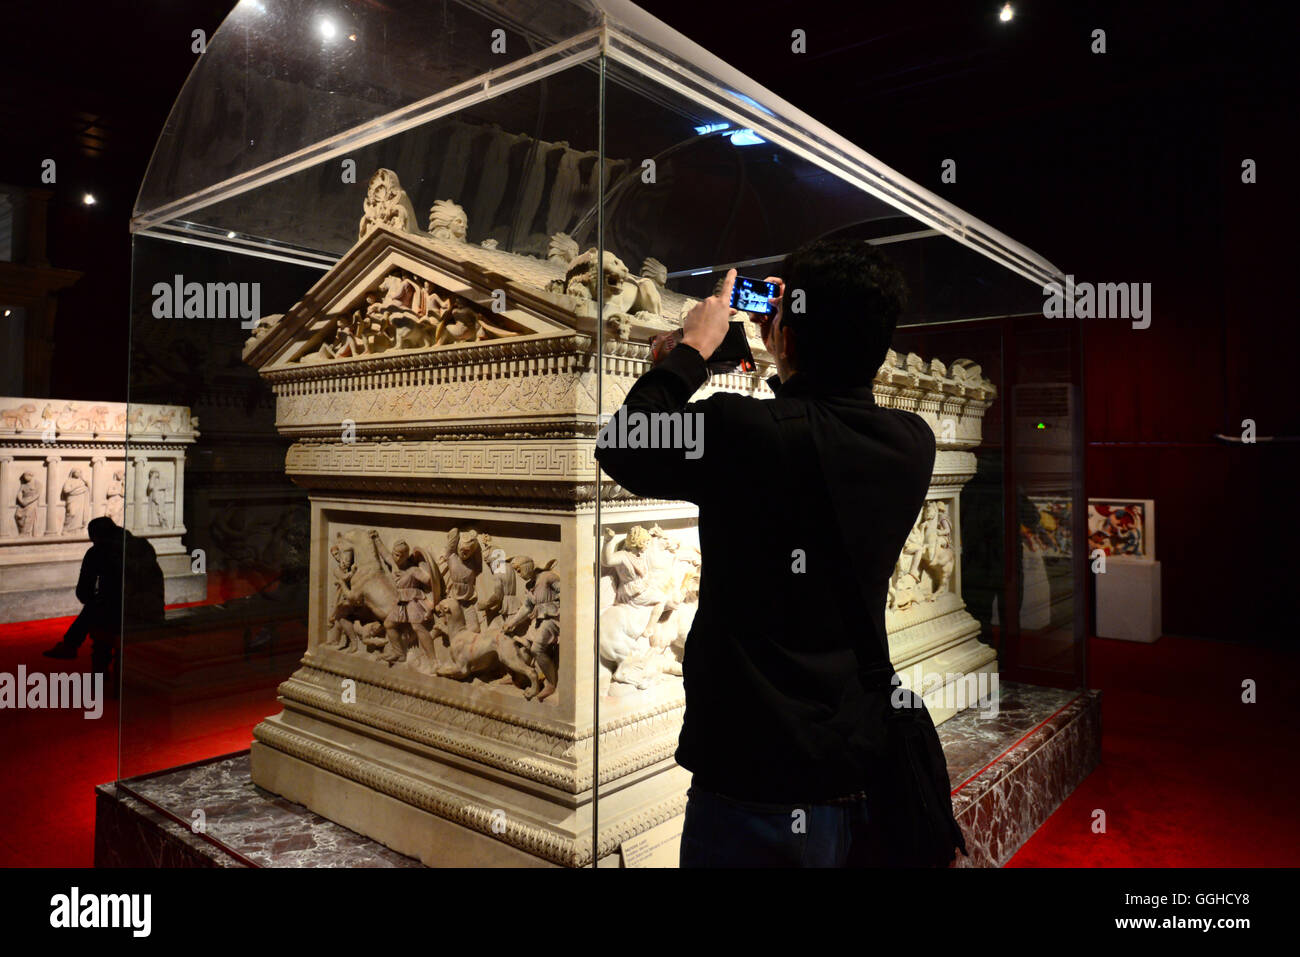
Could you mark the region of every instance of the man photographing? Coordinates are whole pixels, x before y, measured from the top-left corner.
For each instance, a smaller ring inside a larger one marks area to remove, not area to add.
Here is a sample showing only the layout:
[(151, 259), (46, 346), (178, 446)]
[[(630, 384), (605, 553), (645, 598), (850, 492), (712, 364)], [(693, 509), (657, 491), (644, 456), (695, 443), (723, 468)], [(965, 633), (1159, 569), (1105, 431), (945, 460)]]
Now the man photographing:
[[(910, 412), (877, 407), (871, 383), (886, 354), (906, 295), (901, 275), (880, 253), (862, 240), (822, 240), (789, 253), (782, 266), (777, 307), (763, 326), (763, 341), (776, 362), (772, 401), (722, 391), (696, 403), (689, 400), (708, 378), (707, 361), (727, 333), (735, 269), (728, 272), (721, 292), (697, 304), (685, 318), (681, 343), (634, 384), (624, 403), (625, 414), (673, 413), (696, 417), (695, 432), (703, 441), (694, 458), (675, 448), (618, 447), (603, 434), (595, 456), (608, 475), (636, 495), (696, 503), (703, 569), (697, 610), (682, 662), (687, 706), (675, 760), (693, 773), (681, 845), (681, 866), (842, 866), (870, 840), (866, 761), (852, 744), (870, 717), (859, 673), (859, 648), (887, 648), (884, 614), (890, 574), (926, 495), (935, 458), (934, 433), (923, 419)], [(805, 419), (808, 444), (792, 448), (784, 419)]]

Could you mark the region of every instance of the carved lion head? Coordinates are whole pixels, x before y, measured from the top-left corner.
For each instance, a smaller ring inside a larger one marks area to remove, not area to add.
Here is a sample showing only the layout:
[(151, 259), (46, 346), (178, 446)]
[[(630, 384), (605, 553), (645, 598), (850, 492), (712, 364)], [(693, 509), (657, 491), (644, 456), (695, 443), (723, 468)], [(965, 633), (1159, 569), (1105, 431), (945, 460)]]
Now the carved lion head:
[[(593, 248), (574, 258), (566, 270), (565, 283), (565, 291), (568, 295), (595, 300), (598, 296), (598, 292), (596, 271), (597, 251)], [(606, 298), (617, 295), (628, 278), (629, 272), (625, 264), (614, 254), (607, 251), (601, 257), (601, 272), (606, 291)]]

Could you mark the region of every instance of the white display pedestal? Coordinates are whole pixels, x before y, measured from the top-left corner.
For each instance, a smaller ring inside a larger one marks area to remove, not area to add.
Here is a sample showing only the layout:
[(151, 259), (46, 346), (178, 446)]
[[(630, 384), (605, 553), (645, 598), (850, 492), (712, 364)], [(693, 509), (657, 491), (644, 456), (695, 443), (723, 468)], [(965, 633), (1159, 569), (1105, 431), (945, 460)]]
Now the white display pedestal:
[(1159, 561), (1144, 562), (1111, 560), (1107, 562), (1105, 573), (1096, 575), (1096, 629), (1099, 637), (1152, 643), (1161, 636), (1161, 570)]

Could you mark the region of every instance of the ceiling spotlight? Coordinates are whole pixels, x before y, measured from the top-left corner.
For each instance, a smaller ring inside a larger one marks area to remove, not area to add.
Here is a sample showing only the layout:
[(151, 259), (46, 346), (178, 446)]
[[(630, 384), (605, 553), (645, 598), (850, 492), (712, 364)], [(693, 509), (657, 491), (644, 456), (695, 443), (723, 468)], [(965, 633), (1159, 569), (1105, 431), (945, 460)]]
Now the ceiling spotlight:
[(12, 314), (12, 310), (7, 308), (4, 311), (4, 317), (8, 317)]
[(97, 201), (95, 196), (90, 193), (84, 193), (82, 199), (83, 204), (87, 206), (91, 206), (95, 205)]
[(337, 28), (333, 21), (327, 18), (322, 18), (319, 22), (319, 29), (322, 36), (325, 40), (330, 40), (334, 39), (337, 33)]
[(999, 19), (1003, 22), (1008, 22), (1012, 20), (1014, 16), (1014, 10), (1011, 3), (1006, 3), (1002, 8), (999, 14)]
[(237, 234), (233, 231), (228, 231), (226, 235), (228, 239), (235, 239)]

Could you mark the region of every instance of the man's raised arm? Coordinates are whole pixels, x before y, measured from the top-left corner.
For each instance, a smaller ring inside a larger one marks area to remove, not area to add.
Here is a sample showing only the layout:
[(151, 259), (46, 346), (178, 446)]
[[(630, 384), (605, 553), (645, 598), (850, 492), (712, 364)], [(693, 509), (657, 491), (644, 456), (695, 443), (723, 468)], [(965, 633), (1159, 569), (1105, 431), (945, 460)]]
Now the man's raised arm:
[(718, 405), (707, 400), (693, 403), (688, 400), (709, 379), (705, 357), (713, 354), (725, 337), (731, 313), (730, 300), (736, 272), (730, 269), (719, 293), (698, 303), (684, 320), (682, 341), (661, 362), (641, 376), (631, 388), (621, 408), (603, 428), (597, 440), (596, 458), (609, 476), (633, 493), (650, 497), (698, 501), (704, 489), (705, 441), (723, 441)]

